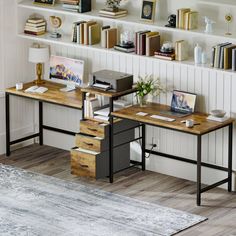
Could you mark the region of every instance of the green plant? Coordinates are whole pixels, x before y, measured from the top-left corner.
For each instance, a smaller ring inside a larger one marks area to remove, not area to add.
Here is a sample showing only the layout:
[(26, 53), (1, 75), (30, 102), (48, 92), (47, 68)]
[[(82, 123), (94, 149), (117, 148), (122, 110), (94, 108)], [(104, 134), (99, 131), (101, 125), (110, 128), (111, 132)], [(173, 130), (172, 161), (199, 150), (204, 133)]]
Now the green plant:
[(162, 86), (159, 78), (154, 78), (153, 75), (146, 75), (144, 78), (140, 76), (139, 75), (139, 79), (137, 83), (137, 96), (142, 97), (143, 97), (151, 93), (153, 96), (157, 96), (161, 94), (159, 93), (165, 93), (166, 91), (164, 87)]

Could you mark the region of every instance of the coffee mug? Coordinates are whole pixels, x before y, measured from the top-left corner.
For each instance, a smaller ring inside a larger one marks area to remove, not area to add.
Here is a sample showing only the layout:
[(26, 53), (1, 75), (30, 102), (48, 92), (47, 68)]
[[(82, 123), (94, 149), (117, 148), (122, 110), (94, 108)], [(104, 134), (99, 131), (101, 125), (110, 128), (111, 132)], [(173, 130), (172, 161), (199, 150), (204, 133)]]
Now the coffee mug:
[(16, 83), (16, 90), (22, 90), (23, 88), (23, 83)]
[(194, 121), (192, 119), (188, 119), (187, 121), (186, 119), (186, 127), (191, 128), (194, 126)]

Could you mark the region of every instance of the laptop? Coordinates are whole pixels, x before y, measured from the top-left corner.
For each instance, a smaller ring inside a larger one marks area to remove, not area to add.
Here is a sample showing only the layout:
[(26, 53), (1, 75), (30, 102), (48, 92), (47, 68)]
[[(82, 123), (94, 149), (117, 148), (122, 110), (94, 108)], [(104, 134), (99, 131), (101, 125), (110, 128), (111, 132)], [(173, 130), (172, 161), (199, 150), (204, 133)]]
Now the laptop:
[(196, 100), (197, 96), (196, 94), (186, 92), (177, 90), (174, 90), (172, 94), (171, 107), (169, 111), (161, 111), (160, 113), (167, 115), (169, 115), (179, 117), (183, 117), (193, 113), (195, 109)]

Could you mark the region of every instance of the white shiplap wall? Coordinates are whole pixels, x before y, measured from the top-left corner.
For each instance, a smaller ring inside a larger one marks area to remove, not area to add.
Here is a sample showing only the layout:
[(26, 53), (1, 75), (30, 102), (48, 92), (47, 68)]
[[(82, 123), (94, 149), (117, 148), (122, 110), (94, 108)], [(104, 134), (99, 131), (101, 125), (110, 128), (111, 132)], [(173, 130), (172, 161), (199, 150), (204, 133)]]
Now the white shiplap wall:
[[(119, 55), (109, 51), (106, 52), (94, 51), (90, 49), (81, 49), (73, 47), (50, 45), (52, 53), (59, 55), (82, 59), (86, 61), (86, 77), (89, 72), (107, 68), (130, 73), (133, 73), (136, 79), (138, 75), (153, 74), (158, 76), (166, 87), (170, 89), (175, 88), (195, 92), (199, 95), (198, 106), (198, 110), (207, 112), (215, 108), (222, 108), (226, 110), (228, 114), (234, 115), (236, 111), (236, 96), (234, 92), (236, 89), (236, 75), (231, 73), (194, 66), (177, 63), (155, 60), (149, 58), (127, 55), (125, 54)], [(31, 42), (27, 40), (17, 40), (15, 33), (15, 22), (6, 19), (16, 19), (16, 13), (13, 7), (14, 0), (1, 0), (0, 19), (1, 32), (0, 36), (1, 54), (1, 72), (0, 89), (5, 87), (12, 86), (17, 81), (27, 81), (32, 79), (33, 66), (27, 63), (27, 49)], [(159, 129), (148, 128), (148, 135), (147, 146), (151, 143), (153, 137), (159, 141), (160, 151), (182, 156), (196, 160), (196, 143), (194, 137), (170, 131)], [(227, 166), (227, 133), (225, 129), (205, 137), (204, 136), (203, 149), (203, 160), (224, 166)], [(80, 111), (73, 110), (50, 105), (45, 105), (44, 119), (46, 124), (51, 125), (70, 130), (78, 131), (79, 127)], [(35, 106), (35, 114), (32, 102), (26, 102), (21, 99), (15, 99), (13, 106), (15, 117), (12, 121), (12, 132), (16, 133), (17, 129), (21, 133), (33, 130), (34, 122), (37, 124), (37, 106)], [(195, 170), (194, 166), (154, 156), (151, 156), (147, 163), (148, 169), (181, 177), (195, 180)], [(50, 132), (45, 132), (45, 142), (46, 144), (68, 149), (74, 146), (74, 141), (72, 137), (65, 136)], [(3, 140), (4, 136), (4, 99), (0, 99), (0, 107), (1, 111), (0, 116), (0, 135), (1, 139), (0, 152), (4, 151), (4, 144)], [(208, 183), (216, 178), (221, 177), (222, 173), (206, 169), (204, 172), (204, 182)], [(164, 104), (170, 104), (171, 93), (166, 93), (155, 99), (155, 100)], [(168, 8), (171, 13), (176, 6), (173, 0), (167, 0), (169, 6), (161, 0), (160, 4), (164, 7)], [(178, 7), (186, 3), (182, 0), (178, 2)], [(177, 38), (181, 36), (173, 34), (169, 38)], [(214, 44), (215, 40), (209, 41), (205, 43)], [(25, 11), (25, 19), (29, 15)], [(234, 159), (234, 169), (236, 169), (236, 163)], [(195, 5), (195, 0), (190, 2)], [(234, 129), (234, 136), (236, 139), (236, 134)], [(234, 148), (236, 143), (234, 138)], [(14, 64), (14, 70), (11, 69)]]
[[(0, 3), (0, 153), (5, 153), (5, 109), (4, 88), (12, 86), (18, 81), (27, 81), (31, 80), (32, 69), (28, 69), (27, 55), (28, 43), (20, 40), (16, 37), (16, 6), (14, 0), (1, 0)], [(34, 127), (34, 104), (30, 101), (26, 101), (22, 99), (18, 98), (12, 98), (11, 101), (11, 131), (12, 139), (16, 138), (33, 131)]]

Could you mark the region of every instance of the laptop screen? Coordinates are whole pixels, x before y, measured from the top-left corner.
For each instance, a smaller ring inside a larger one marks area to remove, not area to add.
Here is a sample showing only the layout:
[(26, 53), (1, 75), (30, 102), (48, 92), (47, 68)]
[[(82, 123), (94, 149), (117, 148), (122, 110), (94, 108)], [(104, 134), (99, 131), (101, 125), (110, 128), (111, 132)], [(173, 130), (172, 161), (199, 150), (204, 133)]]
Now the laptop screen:
[(184, 113), (190, 113), (194, 112), (196, 101), (196, 94), (189, 93), (181, 91), (174, 90), (173, 92), (171, 104), (171, 110), (174, 111)]

